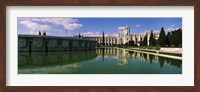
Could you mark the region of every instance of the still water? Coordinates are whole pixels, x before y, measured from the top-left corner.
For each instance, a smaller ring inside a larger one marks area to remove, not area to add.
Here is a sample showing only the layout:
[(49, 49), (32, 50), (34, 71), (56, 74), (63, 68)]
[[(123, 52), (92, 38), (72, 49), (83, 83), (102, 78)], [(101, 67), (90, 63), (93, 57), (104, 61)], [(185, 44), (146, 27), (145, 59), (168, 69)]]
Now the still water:
[(18, 52), (18, 73), (21, 74), (181, 74), (182, 72), (182, 60), (178, 60), (167, 58), (157, 56), (153, 55), (134, 52), (130, 52), (122, 49), (110, 48), (98, 48), (98, 49), (91, 51), (84, 51), (62, 52), (30, 52), (32, 53), (26, 52)]

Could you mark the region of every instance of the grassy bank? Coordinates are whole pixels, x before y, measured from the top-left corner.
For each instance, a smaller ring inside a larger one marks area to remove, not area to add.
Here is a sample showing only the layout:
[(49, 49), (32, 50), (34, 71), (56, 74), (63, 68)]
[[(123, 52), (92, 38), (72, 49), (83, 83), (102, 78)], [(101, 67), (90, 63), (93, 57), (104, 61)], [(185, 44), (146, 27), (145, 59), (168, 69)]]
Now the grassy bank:
[(123, 48), (132, 48), (145, 49), (156, 50), (160, 50), (161, 47), (157, 46), (118, 46), (116, 47)]
[(156, 50), (160, 50), (161, 47), (159, 46), (139, 46), (134, 48), (145, 49)]
[(161, 52), (159, 52), (159, 54), (163, 54), (167, 55), (178, 56), (182, 57), (182, 54), (174, 53)]

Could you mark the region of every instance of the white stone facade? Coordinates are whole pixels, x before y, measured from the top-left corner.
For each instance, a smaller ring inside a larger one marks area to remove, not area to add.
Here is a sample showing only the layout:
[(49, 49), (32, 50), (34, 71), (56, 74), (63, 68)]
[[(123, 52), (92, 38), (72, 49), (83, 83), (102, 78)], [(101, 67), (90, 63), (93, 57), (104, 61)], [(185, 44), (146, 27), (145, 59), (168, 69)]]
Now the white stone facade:
[[(126, 26), (123, 31), (124, 33), (123, 38), (122, 36), (123, 41), (121, 42), (124, 44), (130, 41), (131, 40), (133, 40), (135, 44), (138, 44), (136, 45), (140, 46), (140, 41), (143, 41), (146, 34), (147, 36), (147, 45), (149, 45), (150, 33), (150, 32), (143, 33), (139, 34), (131, 34), (130, 32), (130, 28), (127, 26)], [(154, 38), (157, 40), (159, 36), (158, 32), (157, 34), (155, 33), (154, 33)], [(116, 38), (119, 39), (121, 38)]]
[[(117, 44), (117, 37), (113, 36), (108, 36), (107, 38), (106, 36), (104, 40), (105, 44), (106, 45), (113, 45)], [(103, 43), (103, 37), (97, 36), (95, 37), (86, 37), (86, 39), (88, 39), (92, 40), (97, 41), (97, 45), (102, 45)]]
[[(135, 44), (138, 44), (136, 45), (140, 46), (140, 41), (144, 40), (145, 35), (147, 34), (147, 45), (149, 45), (150, 32), (143, 33), (139, 34), (132, 34), (130, 33), (131, 29), (127, 26), (122, 30), (123, 32), (123, 37), (120, 37), (121, 35), (119, 31), (116, 36), (105, 36), (105, 45), (124, 44), (130, 41), (131, 40), (133, 40)], [(88, 39), (97, 41), (97, 45), (102, 45), (103, 41), (103, 37), (101, 36), (95, 36), (91, 37), (86, 37), (86, 39)], [(159, 36), (159, 35), (158, 33), (154, 33), (154, 38), (157, 40)]]

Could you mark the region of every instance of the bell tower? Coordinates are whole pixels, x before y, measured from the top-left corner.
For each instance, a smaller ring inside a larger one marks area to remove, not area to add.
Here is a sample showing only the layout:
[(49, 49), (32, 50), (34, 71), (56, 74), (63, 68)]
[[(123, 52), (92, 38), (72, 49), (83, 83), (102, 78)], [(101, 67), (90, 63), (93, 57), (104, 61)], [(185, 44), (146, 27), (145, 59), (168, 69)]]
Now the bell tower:
[(130, 35), (130, 29), (126, 24), (126, 27), (124, 29), (124, 36)]
[(117, 35), (117, 44), (120, 44), (120, 32), (118, 32)]
[(126, 26), (123, 31), (124, 31), (123, 44), (127, 43), (129, 40), (130, 32), (130, 28), (127, 26)]

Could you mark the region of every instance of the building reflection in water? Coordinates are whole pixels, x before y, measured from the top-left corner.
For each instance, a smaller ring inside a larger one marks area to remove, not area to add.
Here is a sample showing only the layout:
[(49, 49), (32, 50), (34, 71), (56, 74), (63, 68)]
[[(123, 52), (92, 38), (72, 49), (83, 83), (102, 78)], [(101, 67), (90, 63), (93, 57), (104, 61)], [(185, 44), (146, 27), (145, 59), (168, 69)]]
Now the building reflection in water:
[(96, 58), (97, 56), (95, 51), (80, 51), (82, 52), (78, 51), (76, 51), (71, 52), (30, 52), (32, 53), (26, 52), (19, 52), (18, 55), (18, 64), (19, 68), (28, 67), (37, 67), (48, 66), (63, 65), (76, 63), (92, 59)]
[(136, 60), (142, 62), (149, 62), (150, 64), (154, 63), (158, 63), (160, 64), (160, 68), (163, 68), (165, 64), (165, 63), (171, 66), (181, 67), (182, 65), (182, 61), (168, 58), (161, 57), (154, 55), (149, 54), (141, 53), (130, 51), (126, 51), (125, 49), (111, 48), (98, 48), (96, 49), (96, 53), (98, 56), (102, 56), (102, 60), (105, 61), (104, 58), (104, 56), (111, 56), (116, 59), (118, 65), (124, 66), (128, 66), (129, 62), (132, 61)]
[(98, 73), (96, 74), (111, 73), (115, 74), (122, 73), (131, 73), (135, 74), (146, 73), (172, 73), (181, 73), (182, 61), (173, 59), (155, 56), (155, 55), (139, 53), (116, 48), (97, 48), (96, 50), (92, 51), (84, 51), (62, 52), (30, 52), (32, 53), (26, 52), (18, 52), (18, 73), (21, 74), (73, 74), (71, 73), (79, 74), (83, 74), (81, 73), (88, 74), (93, 74)]

